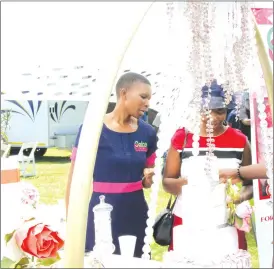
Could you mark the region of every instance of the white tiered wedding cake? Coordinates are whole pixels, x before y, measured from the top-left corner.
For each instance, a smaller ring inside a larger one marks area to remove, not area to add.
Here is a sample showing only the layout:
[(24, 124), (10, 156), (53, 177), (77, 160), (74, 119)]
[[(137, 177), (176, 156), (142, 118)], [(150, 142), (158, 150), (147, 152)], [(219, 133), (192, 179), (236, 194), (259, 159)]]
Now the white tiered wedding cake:
[[(193, 165), (194, 157), (184, 160), (182, 165), (183, 167), (182, 171), (188, 177), (188, 185), (182, 187), (182, 193), (178, 198), (174, 210), (174, 214), (183, 219), (183, 225), (176, 226), (173, 230), (173, 246), (174, 250), (165, 254), (164, 263), (168, 268), (175, 267), (185, 268), (190, 267), (203, 268), (207, 267), (232, 268), (251, 268), (249, 253), (238, 248), (238, 236), (236, 228), (227, 224), (226, 189), (226, 184), (219, 184), (219, 180), (217, 171), (219, 167), (224, 165), (221, 163), (215, 163), (216, 171), (215, 179), (211, 180), (206, 177), (204, 168), (205, 166), (204, 158), (200, 156), (195, 161), (195, 168)], [(219, 159), (215, 162), (222, 162)]]

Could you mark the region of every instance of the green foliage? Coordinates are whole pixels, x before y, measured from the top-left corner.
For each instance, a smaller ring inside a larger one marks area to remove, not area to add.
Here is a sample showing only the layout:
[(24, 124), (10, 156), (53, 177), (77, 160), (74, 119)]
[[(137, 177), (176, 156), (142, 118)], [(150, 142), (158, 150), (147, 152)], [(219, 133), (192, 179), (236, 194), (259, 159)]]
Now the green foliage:
[(28, 268), (29, 262), (30, 264), (30, 259), (26, 257), (23, 257), (19, 262), (15, 263), (14, 262), (14, 267), (10, 267), (13, 268)]
[(228, 181), (226, 191), (227, 195), (230, 199), (231, 200), (227, 203), (228, 215), (228, 223), (230, 226), (234, 226), (235, 222), (235, 214), (236, 206), (234, 202), (235, 201), (239, 199), (239, 195), (240, 195), (238, 191), (235, 190), (239, 187), (237, 186), (233, 186), (231, 183), (231, 181)]
[(17, 262), (15, 262), (10, 259), (6, 257), (2, 257), (4, 258), (1, 261), (1, 268), (28, 268), (29, 262), (30, 264), (30, 259), (26, 257), (24, 257)]
[(50, 258), (38, 259), (37, 262), (40, 266), (50, 266), (55, 263), (59, 261), (60, 259), (60, 257), (58, 253), (57, 256), (54, 258)]
[(242, 227), (243, 223), (243, 219), (239, 217), (235, 214), (235, 220), (238, 226), (238, 227)]
[(2, 257), (4, 258), (1, 260), (1, 268), (13, 268), (11, 267), (14, 263), (15, 262), (6, 257)]
[(236, 213), (235, 215), (236, 205), (232, 202), (231, 202), (227, 204), (227, 207), (229, 211), (228, 214), (229, 212), (228, 216), (228, 220), (227, 220), (229, 225), (232, 226), (234, 226), (235, 222), (235, 217)]
[(15, 232), (15, 229), (13, 232), (5, 235), (5, 240), (6, 244), (10, 241), (13, 236)]

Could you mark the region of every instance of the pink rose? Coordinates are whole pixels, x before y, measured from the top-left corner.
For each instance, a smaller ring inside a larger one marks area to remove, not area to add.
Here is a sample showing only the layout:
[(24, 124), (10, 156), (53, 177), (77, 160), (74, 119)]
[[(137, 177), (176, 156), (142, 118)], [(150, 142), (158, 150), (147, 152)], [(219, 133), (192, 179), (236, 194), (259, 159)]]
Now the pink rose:
[(47, 225), (45, 225), (34, 220), (28, 221), (23, 224), (23, 226), (18, 229), (14, 234), (17, 245), (25, 252), (34, 256), (38, 258), (56, 258), (58, 249), (63, 248), (64, 242), (59, 236), (58, 232), (53, 230)]
[(23, 184), (22, 182), (22, 197), (21, 199), (23, 204), (35, 206), (39, 201), (39, 193), (38, 191), (32, 184), (24, 182)]
[(253, 211), (251, 206), (249, 202), (247, 201), (245, 201), (243, 202), (238, 205), (237, 206), (235, 212), (238, 217), (242, 219), (250, 217)]
[(235, 222), (235, 226), (238, 230), (243, 231), (247, 233), (249, 233), (251, 229), (250, 220), (250, 218), (246, 217), (248, 218), (244, 218), (243, 221), (242, 226), (239, 226), (237, 222), (236, 220)]

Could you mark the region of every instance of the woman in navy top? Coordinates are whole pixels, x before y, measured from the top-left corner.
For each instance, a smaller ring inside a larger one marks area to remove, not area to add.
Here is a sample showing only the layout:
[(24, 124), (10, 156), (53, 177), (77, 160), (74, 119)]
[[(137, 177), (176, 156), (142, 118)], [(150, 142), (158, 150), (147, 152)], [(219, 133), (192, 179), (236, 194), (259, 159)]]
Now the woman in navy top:
[[(144, 76), (134, 73), (125, 73), (118, 81), (116, 85), (117, 98), (118, 98), (116, 106), (112, 113), (106, 114), (102, 131), (99, 142), (98, 150), (94, 169), (93, 184), (93, 192), (89, 206), (89, 211), (87, 227), (86, 246), (86, 251), (92, 251), (94, 246), (94, 218), (93, 207), (99, 203), (99, 195), (106, 195), (106, 202), (113, 206), (112, 217), (112, 230), (113, 242), (115, 245), (115, 254), (120, 254), (120, 250), (118, 241), (118, 237), (124, 235), (133, 235), (137, 237), (135, 252), (134, 257), (141, 257), (144, 240), (148, 208), (144, 197), (143, 188), (149, 188), (152, 183), (152, 176), (153, 172), (149, 168), (154, 166), (156, 143), (156, 133), (153, 127), (141, 120), (138, 120), (148, 108), (151, 95), (151, 87), (150, 83)], [(80, 127), (71, 158), (72, 162), (71, 167), (67, 190), (67, 206), (68, 201), (73, 170), (77, 149), (82, 127)]]

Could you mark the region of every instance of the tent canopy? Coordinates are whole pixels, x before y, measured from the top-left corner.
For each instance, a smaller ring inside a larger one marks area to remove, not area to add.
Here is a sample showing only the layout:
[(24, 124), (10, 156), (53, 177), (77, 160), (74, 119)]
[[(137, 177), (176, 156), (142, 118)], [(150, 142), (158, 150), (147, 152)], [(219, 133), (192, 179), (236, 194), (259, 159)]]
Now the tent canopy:
[[(1, 99), (72, 100), (90, 100), (93, 91), (101, 90), (97, 83), (99, 74), (108, 64), (109, 60), (113, 55), (113, 51), (121, 49), (132, 32), (132, 27), (150, 3), (90, 3), (74, 3), (49, 3), (4, 3), (1, 11), (2, 29), (2, 38)], [(119, 76), (128, 70), (144, 74), (151, 81), (154, 96), (152, 106), (157, 106), (169, 90), (165, 88), (165, 94), (160, 86), (165, 78), (168, 57), (170, 53), (163, 53), (167, 47), (167, 20), (165, 3), (155, 3), (150, 11), (131, 44), (119, 69)], [(116, 100), (114, 90), (110, 101)]]
[[(150, 3), (144, 2), (116, 3), (104, 2), (76, 2), (64, 3), (60, 2), (26, 3), (5, 2), (2, 6), (1, 13), (2, 58), (1, 63), (1, 99), (7, 99), (26, 100), (30, 99), (49, 100), (90, 100), (93, 91), (100, 91), (100, 87), (97, 83), (98, 77), (113, 55), (113, 51), (119, 49), (126, 42), (136, 18), (140, 18), (145, 9)], [(153, 109), (158, 110), (163, 101), (171, 97), (175, 88), (184, 87), (181, 82), (185, 79), (181, 62), (186, 62), (185, 54), (187, 35), (183, 25), (179, 20), (180, 16), (174, 17), (174, 22), (177, 26), (170, 33), (169, 24), (169, 18), (166, 14), (166, 2), (155, 2), (131, 44), (119, 69), (119, 76), (128, 70), (146, 75), (152, 83), (153, 97), (151, 103)], [(109, 102), (114, 102), (116, 98), (114, 90)], [(191, 92), (187, 89), (184, 93), (184, 98)], [(176, 31), (183, 32), (185, 35), (176, 35)], [(219, 4), (225, 9), (226, 3)], [(263, 3), (254, 6), (263, 7)]]

